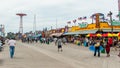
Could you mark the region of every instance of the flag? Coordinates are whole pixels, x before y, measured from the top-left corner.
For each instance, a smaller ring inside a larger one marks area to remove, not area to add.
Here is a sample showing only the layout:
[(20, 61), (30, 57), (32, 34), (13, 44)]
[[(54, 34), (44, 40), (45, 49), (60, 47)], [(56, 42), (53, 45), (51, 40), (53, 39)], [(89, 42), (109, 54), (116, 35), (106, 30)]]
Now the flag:
[(107, 19), (105, 19), (105, 21), (110, 21)]
[(83, 20), (86, 20), (88, 18), (85, 16), (84, 15)]
[(4, 34), (4, 28), (3, 26), (2, 31)]
[(118, 0), (118, 8), (120, 12), (120, 0)]
[(107, 14), (107, 17), (110, 17), (110, 14)]
[(112, 14), (111, 10), (107, 15), (107, 17), (110, 17)]
[(2, 28), (0, 28), (0, 32), (2, 32)]
[(104, 16), (99, 19), (105, 20)]
[(77, 19), (73, 20), (73, 23), (76, 23), (77, 20), (75, 20)]
[(79, 17), (78, 20), (82, 20), (82, 17)]
[(96, 16), (95, 18), (93, 15), (89, 17), (93, 20), (96, 20)]
[(91, 19), (93, 19), (93, 16), (90, 16)]
[(66, 22), (69, 24), (71, 24), (71, 21)]
[(119, 14), (115, 16), (118, 18), (119, 16)]

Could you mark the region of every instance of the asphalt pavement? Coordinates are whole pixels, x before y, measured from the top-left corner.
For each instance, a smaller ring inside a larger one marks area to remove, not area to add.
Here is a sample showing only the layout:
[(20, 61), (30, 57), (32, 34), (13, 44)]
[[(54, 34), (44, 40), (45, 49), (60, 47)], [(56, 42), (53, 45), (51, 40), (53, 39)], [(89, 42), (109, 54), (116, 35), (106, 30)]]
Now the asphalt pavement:
[(93, 52), (89, 51), (88, 47), (80, 46), (78, 46), (74, 44), (69, 44), (63, 45), (63, 52), (58, 52), (57, 50), (57, 46), (53, 44), (55, 43), (50, 43), (49, 45), (45, 44), (42, 44), (38, 42), (39, 43), (29, 43), (31, 44), (26, 43), (22, 43), (19, 41), (17, 41), (17, 44), (15, 48), (15, 54), (13, 59), (10, 58), (9, 53), (9, 46), (7, 44), (4, 46), (4, 50), (1, 52), (0, 53), (0, 68), (120, 68), (120, 57), (117, 56), (118, 52), (119, 51), (111, 51), (111, 55), (110, 57), (106, 57), (106, 54), (101, 54), (101, 56), (99, 57), (96, 56), (96, 57), (93, 56)]

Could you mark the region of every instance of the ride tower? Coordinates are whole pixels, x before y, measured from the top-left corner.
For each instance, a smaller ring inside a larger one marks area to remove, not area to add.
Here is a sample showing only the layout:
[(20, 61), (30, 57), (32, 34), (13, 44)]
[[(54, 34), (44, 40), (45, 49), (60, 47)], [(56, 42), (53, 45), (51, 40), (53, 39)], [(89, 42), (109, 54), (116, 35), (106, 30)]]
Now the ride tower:
[(19, 33), (23, 34), (23, 16), (26, 16), (26, 14), (22, 13), (17, 13), (16, 15), (20, 16), (20, 22), (19, 29)]

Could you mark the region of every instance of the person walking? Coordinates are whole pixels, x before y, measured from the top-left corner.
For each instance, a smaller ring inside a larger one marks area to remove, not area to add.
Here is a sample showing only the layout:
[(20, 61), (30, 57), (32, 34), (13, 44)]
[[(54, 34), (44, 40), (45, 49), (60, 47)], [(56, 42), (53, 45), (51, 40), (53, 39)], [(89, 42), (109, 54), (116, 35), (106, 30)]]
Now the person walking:
[(110, 46), (111, 46), (108, 41), (107, 44), (105, 48), (106, 48), (107, 57), (110, 57)]
[(61, 48), (61, 53), (63, 51), (62, 48), (62, 41), (60, 37), (57, 41), (58, 49), (58, 53)]
[(10, 58), (13, 58), (15, 49), (16, 41), (15, 42), (14, 38), (11, 38), (8, 42), (9, 47), (10, 51)]
[(57, 44), (57, 40), (59, 39), (55, 38), (54, 39), (55, 46)]
[(63, 40), (63, 44), (65, 45), (67, 41), (65, 37), (61, 40)]
[(0, 52), (1, 52), (3, 48), (1, 40), (0, 41)]
[(111, 36), (109, 39), (108, 37), (108, 43), (110, 46), (111, 48), (113, 45), (113, 40)]
[(100, 41), (97, 40), (96, 42), (98, 42), (94, 45), (95, 47), (94, 56), (96, 56), (97, 51), (98, 53), (98, 57), (100, 57)]
[(118, 44), (119, 50), (118, 57), (120, 57), (120, 41), (119, 39)]

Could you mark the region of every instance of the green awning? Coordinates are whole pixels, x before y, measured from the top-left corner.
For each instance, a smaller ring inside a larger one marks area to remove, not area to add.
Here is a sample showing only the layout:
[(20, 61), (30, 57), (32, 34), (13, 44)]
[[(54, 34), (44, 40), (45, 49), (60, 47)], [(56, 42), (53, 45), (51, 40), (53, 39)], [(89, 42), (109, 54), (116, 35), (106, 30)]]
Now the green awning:
[(62, 35), (73, 35), (80, 34), (84, 34), (95, 33), (99, 30), (97, 29), (93, 30), (84, 30), (72, 32), (65, 33)]
[(65, 35), (73, 35), (78, 34), (78, 31), (74, 31), (76, 32), (69, 32), (62, 34)]
[[(112, 32), (112, 30), (110, 29), (102, 29), (104, 33), (105, 32)], [(120, 29), (113, 29), (113, 32), (120, 32)]]
[(112, 25), (115, 26), (120, 26), (120, 21), (118, 21), (114, 20), (113, 22), (112, 20)]
[(95, 33), (99, 30), (85, 30), (83, 31), (79, 31), (78, 34), (87, 34), (91, 33)]

